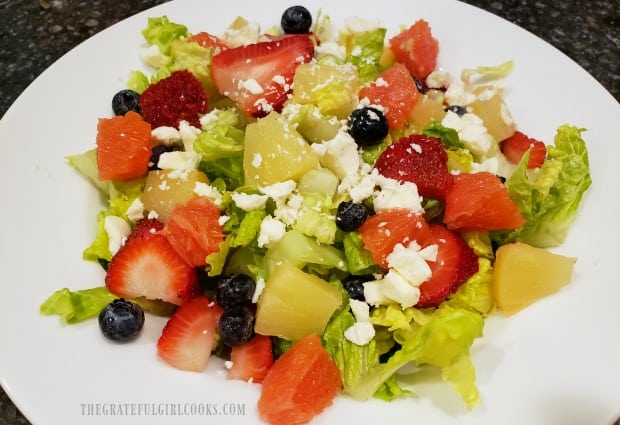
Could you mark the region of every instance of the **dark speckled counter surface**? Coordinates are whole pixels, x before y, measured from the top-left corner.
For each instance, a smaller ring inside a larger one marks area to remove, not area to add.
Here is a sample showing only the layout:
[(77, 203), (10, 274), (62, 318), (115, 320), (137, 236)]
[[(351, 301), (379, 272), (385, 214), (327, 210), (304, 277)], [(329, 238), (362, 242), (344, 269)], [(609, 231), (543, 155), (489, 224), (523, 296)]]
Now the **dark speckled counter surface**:
[[(122, 19), (151, 7), (165, 2), (165, 0), (134, 0), (126, 2), (66, 0), (0, 0), (0, 116), (2, 116), (23, 90), (43, 71), (62, 55), (87, 38)], [(538, 0), (469, 0), (465, 2), (489, 11), (522, 27), (550, 43), (570, 57), (598, 80), (612, 95), (616, 100), (620, 100), (620, 0), (594, 1), (568, 0), (564, 1)], [(7, 397), (4, 391), (0, 390), (0, 425), (29, 424)]]

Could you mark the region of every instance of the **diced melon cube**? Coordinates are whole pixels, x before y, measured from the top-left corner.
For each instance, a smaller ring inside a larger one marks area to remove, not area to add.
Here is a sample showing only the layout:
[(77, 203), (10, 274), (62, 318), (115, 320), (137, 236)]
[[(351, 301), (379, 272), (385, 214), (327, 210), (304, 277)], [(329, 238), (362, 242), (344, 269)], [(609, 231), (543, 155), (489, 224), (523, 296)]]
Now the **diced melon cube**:
[(480, 97), (470, 105), (472, 112), (482, 119), (489, 134), (498, 142), (506, 139), (512, 135), (516, 129), (516, 125), (513, 120), (509, 110), (502, 97), (502, 93), (498, 90), (494, 95), (487, 99)]
[(256, 315), (255, 330), (258, 334), (276, 336), (292, 341), (296, 341), (312, 333), (321, 335), (334, 312), (338, 309), (342, 302), (342, 296), (339, 288), (328, 283), (317, 276), (303, 272), (292, 263), (285, 261), (276, 268), (269, 278), (258, 301), (258, 305)]
[(577, 259), (552, 253), (544, 249), (535, 247), (520, 242), (517, 242), (501, 246), (497, 251), (492, 280), (493, 294), (498, 308), (506, 315), (512, 315), (540, 299), (556, 292), (570, 282), (574, 264)]
[(305, 140), (286, 119), (276, 112), (272, 112), (266, 117), (247, 125), (244, 144), (245, 144), (243, 163), (245, 174), (245, 184), (252, 187), (267, 186), (288, 180), (296, 180), (310, 170), (319, 166), (319, 157)]

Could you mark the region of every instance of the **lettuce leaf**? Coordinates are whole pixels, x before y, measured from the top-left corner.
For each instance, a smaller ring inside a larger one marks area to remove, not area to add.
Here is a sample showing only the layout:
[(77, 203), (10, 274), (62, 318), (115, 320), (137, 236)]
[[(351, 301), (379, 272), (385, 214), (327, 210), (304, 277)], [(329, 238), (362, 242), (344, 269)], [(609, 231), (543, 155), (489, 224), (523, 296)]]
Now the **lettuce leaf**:
[[(469, 356), (469, 350), (475, 338), (481, 337), (484, 321), (481, 315), (468, 309), (454, 308), (444, 304), (435, 311), (428, 322), (418, 327), (401, 345), (385, 363), (380, 363), (362, 373), (355, 382), (347, 388), (346, 392), (354, 398), (360, 400), (364, 400), (374, 396), (389, 379), (402, 367), (413, 361), (417, 366), (426, 365), (431, 365), (441, 368), (443, 380), (451, 383), (456, 391), (460, 394), (464, 402), (471, 408), (480, 402), (478, 391), (475, 384), (475, 372)], [(391, 388), (390, 392), (394, 394), (395, 380), (388, 383)], [(381, 389), (380, 394), (385, 393), (385, 389)]]
[(110, 292), (107, 287), (103, 286), (84, 290), (80, 290), (72, 292), (67, 288), (60, 289), (50, 296), (40, 307), (40, 312), (45, 315), (59, 315), (61, 320), (65, 323), (70, 324), (77, 323), (97, 316), (106, 305), (118, 297)]
[(567, 125), (558, 127), (554, 146), (547, 146), (547, 160), (539, 169), (529, 172), (526, 167), (529, 156), (529, 152), (524, 156), (514, 172), (506, 182), (508, 192), (527, 222), (521, 229), (507, 233), (497, 232), (492, 234), (493, 239), (501, 243), (516, 239), (534, 246), (546, 248), (560, 245), (564, 242), (571, 225), (574, 221), (582, 198), (585, 192), (592, 183), (589, 168), (589, 159), (586, 145), (581, 136), (583, 129)]
[(357, 67), (360, 84), (365, 84), (374, 80), (380, 74), (383, 69), (380, 63), (380, 59), (383, 52), (385, 36), (387, 32), (385, 28), (377, 28), (373, 30), (362, 32), (352, 32), (345, 35), (345, 43), (348, 47), (346, 61), (352, 63)]
[(360, 233), (354, 232), (348, 232), (344, 234), (343, 241), (343, 247), (344, 253), (349, 265), (349, 270), (351, 274), (358, 275), (368, 274), (378, 270), (378, 269), (369, 251), (364, 248)]
[(454, 294), (450, 296), (447, 302), (450, 306), (472, 309), (485, 316), (493, 310), (495, 305), (492, 293), (492, 265), (490, 260), (486, 258), (478, 258), (479, 268), (478, 272), (471, 277), (463, 284), (459, 288)]
[(148, 18), (147, 27), (142, 30), (142, 34), (145, 40), (151, 45), (157, 45), (162, 53), (166, 55), (170, 53), (172, 42), (179, 39), (189, 37), (190, 33), (187, 27), (181, 24), (170, 22), (167, 16)]

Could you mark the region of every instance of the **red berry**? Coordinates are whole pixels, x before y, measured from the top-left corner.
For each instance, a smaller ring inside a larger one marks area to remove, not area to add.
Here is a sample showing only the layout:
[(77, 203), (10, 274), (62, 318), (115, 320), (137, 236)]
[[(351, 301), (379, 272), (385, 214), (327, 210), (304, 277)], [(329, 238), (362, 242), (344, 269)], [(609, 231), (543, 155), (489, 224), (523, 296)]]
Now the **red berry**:
[(140, 95), (140, 107), (143, 117), (154, 128), (162, 126), (178, 127), (179, 123), (184, 120), (196, 127), (200, 127), (199, 116), (207, 112), (208, 102), (201, 83), (188, 70), (174, 71), (170, 76), (151, 85)]

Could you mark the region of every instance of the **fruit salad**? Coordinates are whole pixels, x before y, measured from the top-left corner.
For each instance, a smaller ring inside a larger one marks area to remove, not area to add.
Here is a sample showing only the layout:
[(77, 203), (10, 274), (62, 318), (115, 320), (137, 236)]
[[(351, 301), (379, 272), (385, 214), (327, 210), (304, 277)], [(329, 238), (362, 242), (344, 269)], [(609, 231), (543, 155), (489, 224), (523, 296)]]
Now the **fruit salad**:
[(142, 33), (146, 43), (140, 52), (147, 71), (132, 71), (126, 85), (111, 95), (111, 113), (94, 121), (94, 148), (68, 157), (69, 164), (90, 180), (109, 202), (93, 221), (97, 236), (82, 257), (100, 265), (104, 272), (101, 286), (85, 290), (60, 289), (41, 305), (42, 314), (59, 314), (67, 324), (97, 317), (104, 336), (112, 340), (130, 344), (152, 314), (169, 317), (158, 340), (153, 342), (153, 357), (175, 368), (201, 373), (216, 356), (226, 361), (228, 378), (262, 386), (257, 410), (265, 422), (286, 424), (308, 422), (340, 397), (392, 400), (414, 391), (398, 378), (407, 371), (438, 367), (469, 409), (481, 403), (469, 349), (482, 334), (486, 317), (493, 314), (511, 315), (568, 284), (576, 259), (552, 253), (547, 249), (562, 244), (577, 213), (581, 198), (591, 183), (583, 129), (563, 124), (551, 142), (523, 132), (512, 118), (503, 94), (513, 63), (487, 64), (452, 75), (437, 66), (441, 44), (423, 16), (410, 21), (394, 37), (374, 19), (348, 18), (343, 28), (334, 29), (327, 14), (292, 5), (268, 31), (240, 16), (222, 34), (195, 32), (165, 16), (149, 18)]

